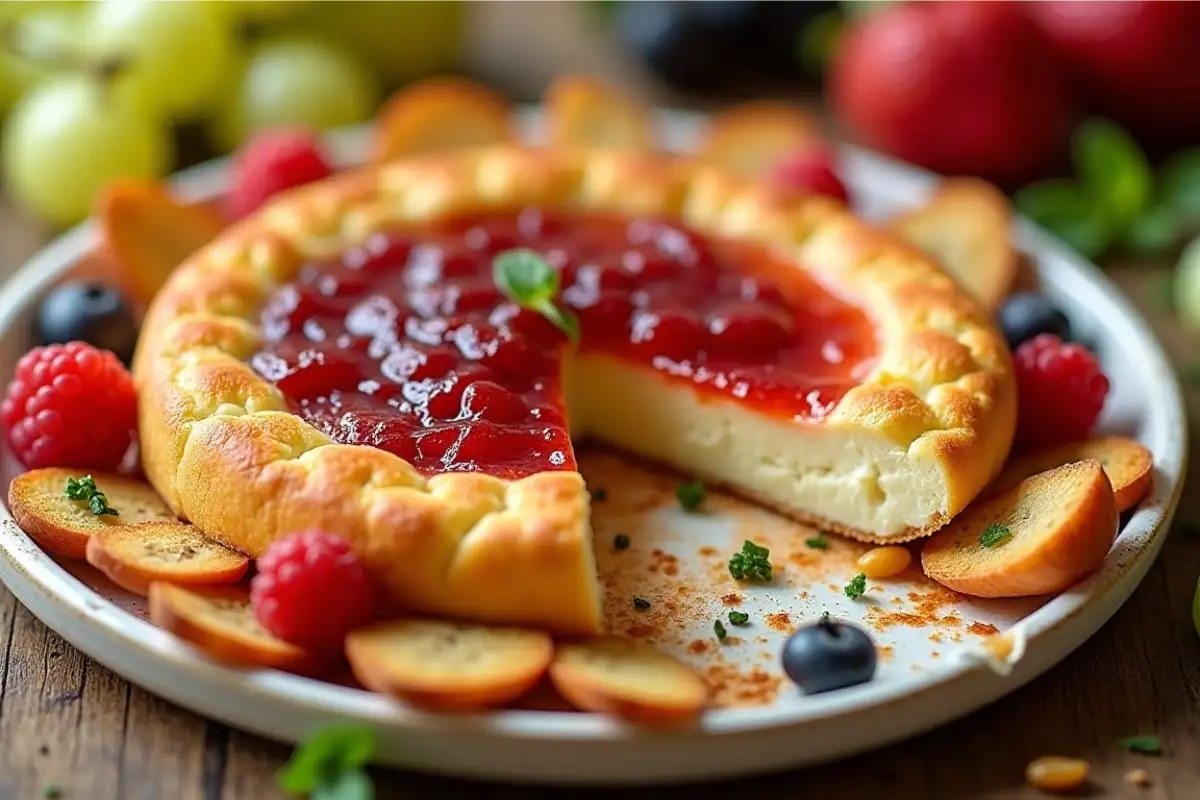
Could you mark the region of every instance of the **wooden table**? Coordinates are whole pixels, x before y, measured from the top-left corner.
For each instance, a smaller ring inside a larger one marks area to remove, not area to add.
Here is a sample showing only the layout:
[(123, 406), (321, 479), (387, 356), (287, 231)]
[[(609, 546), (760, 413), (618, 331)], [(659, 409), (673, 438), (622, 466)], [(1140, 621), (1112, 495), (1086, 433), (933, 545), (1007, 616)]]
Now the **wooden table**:
[[(1093, 765), (1093, 796), (1183, 800), (1200, 796), (1200, 640), (1191, 624), (1190, 603), (1200, 569), (1200, 540), (1175, 533), (1133, 599), (1097, 635), (1050, 673), (988, 708), (934, 732), (884, 750), (805, 771), (713, 786), (624, 792), (624, 797), (798, 797), (877, 800), (918, 798), (1019, 798), (1039, 796), (1023, 782), (1023, 766), (1035, 756), (1056, 752), (1087, 758)], [(57, 785), (68, 800), (144, 799), (149, 800), (256, 800), (275, 797), (274, 774), (288, 756), (289, 748), (207, 721), (142, 691), (81, 654), (41, 624), (0, 586), (0, 800), (42, 798), (45, 786)], [(379, 798), (559, 796), (563, 793), (481, 785), (383, 770), (376, 774)], [(1189, 362), (1200, 335), (1189, 337), (1159, 307), (1160, 270), (1133, 266), (1112, 272), (1157, 326), (1179, 363)], [(0, 204), (0, 268), (5, 274), (44, 241), (43, 233)], [(1160, 737), (1165, 754), (1156, 758), (1124, 753), (1114, 742), (1120, 736), (1154, 733)], [(1200, 480), (1192, 480), (1179, 519), (1200, 519)], [(1125, 784), (1126, 772), (1145, 768), (1153, 783), (1146, 789)], [(1200, 393), (1190, 399), (1193, 411), (1200, 409)]]

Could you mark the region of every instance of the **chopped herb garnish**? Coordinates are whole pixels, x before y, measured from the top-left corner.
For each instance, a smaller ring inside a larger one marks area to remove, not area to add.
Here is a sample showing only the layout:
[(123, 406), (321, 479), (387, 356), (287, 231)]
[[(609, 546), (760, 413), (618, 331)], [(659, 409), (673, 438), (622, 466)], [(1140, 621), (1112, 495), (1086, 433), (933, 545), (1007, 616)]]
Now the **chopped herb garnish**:
[(721, 620), (719, 619), (714, 621), (713, 629), (718, 639), (723, 642), (727, 639), (728, 635), (727, 630)]
[(649, 601), (639, 597), (635, 597), (633, 600), (633, 605), (635, 609), (644, 611), (649, 609), (652, 605)]
[(805, 540), (805, 545), (810, 548), (814, 549), (825, 550), (829, 549), (829, 543), (823, 531), (815, 537), (812, 537)]
[(679, 504), (685, 511), (692, 512), (696, 510), (702, 504), (706, 497), (706, 487), (704, 483), (697, 481), (680, 483), (676, 489), (676, 494)]
[(555, 297), (559, 290), (560, 274), (548, 264), (542, 255), (530, 249), (519, 248), (500, 253), (493, 259), (493, 275), (496, 286), (510, 299), (522, 307), (539, 313), (564, 332), (571, 341), (578, 342), (580, 335), (579, 323), (574, 314), (565, 308), (555, 304)]
[(603, 488), (598, 488), (591, 491), (591, 497), (594, 502), (604, 502), (607, 498), (607, 491)]
[(749, 613), (734, 610), (729, 612), (728, 617), (730, 623), (736, 626), (743, 626), (749, 624)]
[(987, 548), (991, 548), (1003, 545), (1014, 536), (1011, 531), (1006, 525), (999, 523), (991, 523), (987, 527), (979, 536), (980, 545)]
[(290, 794), (344, 800), (368, 800), (374, 795), (371, 781), (364, 768), (376, 750), (376, 737), (372, 729), (361, 726), (333, 726), (319, 729), (311, 734), (299, 745), (278, 775), (277, 784), (282, 791)]
[(1139, 736), (1124, 737), (1117, 740), (1118, 745), (1127, 751), (1147, 755), (1160, 755), (1162, 751), (1160, 741), (1157, 736), (1149, 735)]
[(748, 540), (743, 543), (742, 550), (731, 557), (729, 561), (729, 569), (731, 576), (737, 580), (743, 580), (761, 582), (769, 582), (772, 578), (772, 566), (769, 559), (769, 550)]
[(48, 800), (55, 800), (62, 796), (62, 789), (57, 784), (51, 783), (47, 783), (43, 785), (40, 795)]
[(119, 516), (118, 511), (109, 505), (105, 494), (100, 491), (91, 475), (87, 475), (79, 479), (68, 477), (65, 492), (66, 496), (72, 500), (87, 502), (89, 508), (94, 515), (99, 516), (104, 515)]
[(844, 588), (845, 595), (851, 599), (856, 600), (864, 594), (866, 590), (866, 577), (864, 573), (858, 573)]
[(631, 540), (629, 536), (622, 533), (614, 535), (613, 546), (615, 550), (625, 550), (629, 548), (631, 544)]

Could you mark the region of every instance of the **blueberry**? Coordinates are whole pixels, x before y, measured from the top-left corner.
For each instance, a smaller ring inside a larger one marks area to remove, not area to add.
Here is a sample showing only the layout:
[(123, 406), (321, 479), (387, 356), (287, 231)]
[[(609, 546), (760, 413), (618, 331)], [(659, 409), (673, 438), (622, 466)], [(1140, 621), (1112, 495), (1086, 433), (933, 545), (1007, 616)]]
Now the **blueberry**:
[(81, 281), (72, 281), (58, 285), (45, 297), (38, 311), (36, 325), (40, 343), (49, 344), (82, 341), (99, 348), (111, 351), (128, 364), (132, 356), (137, 339), (138, 331), (134, 317), (121, 294), (113, 288), (100, 284)]
[(1011, 349), (1016, 349), (1020, 344), (1033, 338), (1038, 335), (1048, 333), (1057, 336), (1065, 342), (1071, 339), (1070, 319), (1045, 295), (1035, 292), (1021, 292), (1011, 295), (999, 311), (999, 324)]
[(805, 693), (812, 694), (844, 688), (870, 681), (874, 675), (877, 659), (875, 646), (868, 634), (858, 627), (824, 617), (820, 622), (800, 628), (790, 636), (784, 645), (782, 659), (784, 671)]
[(750, 3), (726, 2), (676, 2), (657, 0), (642, 2), (626, 2), (618, 4), (614, 11), (614, 26), (619, 40), (661, 77), (680, 88), (704, 91), (713, 88), (726, 80), (731, 65), (736, 63), (736, 31), (753, 10)]

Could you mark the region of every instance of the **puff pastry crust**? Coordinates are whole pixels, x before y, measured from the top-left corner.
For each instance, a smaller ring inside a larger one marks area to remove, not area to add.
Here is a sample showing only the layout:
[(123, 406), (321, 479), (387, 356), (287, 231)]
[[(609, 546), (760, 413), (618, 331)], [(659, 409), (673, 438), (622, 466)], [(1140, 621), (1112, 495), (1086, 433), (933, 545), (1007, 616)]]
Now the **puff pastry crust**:
[(1001, 466), (1012, 440), (1016, 406), (1010, 354), (988, 318), (930, 259), (824, 198), (783, 198), (763, 185), (689, 161), (657, 155), (505, 145), (429, 155), (355, 171), (291, 192), (230, 229), (178, 268), (149, 309), (133, 369), (139, 390), (141, 451), (146, 474), (175, 512), (226, 544), (257, 557), (277, 535), (319, 526), (346, 536), (399, 607), (459, 617), (538, 625), (560, 632), (593, 633), (603, 628), (600, 591), (593, 564), (587, 491), (577, 472), (544, 472), (512, 482), (474, 472), (423, 476), (396, 455), (367, 447), (337, 444), (290, 412), (282, 394), (245, 363), (259, 346), (258, 311), (271, 291), (294, 277), (305, 260), (335, 255), (380, 229), (419, 225), (449, 215), (536, 205), (549, 208), (675, 217), (706, 235), (756, 240), (793, 255), (796, 263), (852, 294), (869, 310), (881, 338), (874, 370), (820, 424), (830, 430), (880, 441), (939, 481), (934, 503), (915, 520), (877, 530), (855, 527), (763, 497), (793, 514), (864, 539), (900, 541), (935, 531), (969, 503)]

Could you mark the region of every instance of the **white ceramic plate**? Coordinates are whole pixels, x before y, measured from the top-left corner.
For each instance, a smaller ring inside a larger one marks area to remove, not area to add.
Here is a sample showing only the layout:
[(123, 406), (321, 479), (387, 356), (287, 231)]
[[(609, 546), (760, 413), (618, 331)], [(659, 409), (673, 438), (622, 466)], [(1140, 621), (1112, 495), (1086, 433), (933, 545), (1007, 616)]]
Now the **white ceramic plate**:
[[(367, 692), (270, 671), (241, 671), (218, 666), (144, 620), (137, 600), (106, 583), (85, 565), (59, 564), (41, 552), (0, 509), (0, 578), (31, 611), (74, 645), (124, 677), (187, 708), (264, 736), (294, 742), (316, 727), (336, 722), (369, 724), (379, 731), (381, 762), (430, 772), (526, 782), (621, 784), (712, 779), (820, 762), (908, 737), (969, 712), (1012, 691), (1062, 659), (1102, 625), (1130, 595), (1158, 553), (1183, 482), (1187, 434), (1180, 391), (1168, 362), (1144, 322), (1102, 274), (1027, 224), (1019, 224), (1020, 245), (1035, 258), (1045, 289), (1061, 303), (1085, 338), (1095, 343), (1114, 386), (1102, 427), (1137, 437), (1155, 453), (1154, 493), (1128, 519), (1102, 571), (1052, 600), (974, 601), (934, 589), (914, 568), (901, 581), (882, 582), (857, 603), (845, 598), (840, 587), (852, 574), (857, 545), (836, 539), (828, 552), (803, 547), (810, 531), (734, 500), (715, 498), (707, 515), (682, 515), (671, 502), (671, 479), (643, 472), (607, 454), (582, 458), (591, 485), (605, 485), (611, 498), (597, 507), (597, 551), (606, 582), (609, 616), (618, 632), (648, 639), (690, 660), (710, 678), (721, 707), (707, 713), (696, 727), (670, 733), (644, 732), (598, 716), (543, 710), (514, 710), (469, 717), (427, 715)], [(826, 611), (871, 627), (881, 650), (881, 666), (875, 680), (863, 686), (804, 698), (780, 677), (778, 650), (789, 629)], [(40, 295), (87, 248), (95, 233), (84, 225), (46, 247), (0, 290), (0, 377), (6, 380), (29, 341), (30, 317)], [(845, 149), (845, 174), (864, 215), (877, 218), (919, 201), (935, 182), (931, 176), (858, 150)], [(769, 542), (781, 574), (772, 587), (740, 591), (724, 575), (724, 561), (749, 534)], [(982, 665), (981, 642), (997, 629), (1025, 643), (1024, 654), (1005, 678)], [(177, 184), (188, 195), (206, 197), (223, 185), (225, 164), (212, 162), (181, 175)], [(736, 640), (721, 646), (712, 635), (713, 619), (727, 612), (733, 591), (754, 620), (750, 628), (729, 628)], [(698, 117), (664, 112), (661, 120), (667, 145), (684, 150), (696, 139)], [(363, 150), (364, 130), (331, 137), (331, 148), (347, 163)], [(630, 531), (635, 546), (619, 555), (608, 544), (615, 531)], [(639, 617), (629, 604), (634, 591), (652, 600), (652, 609)], [(536, 139), (537, 118), (527, 113), (520, 120)]]

